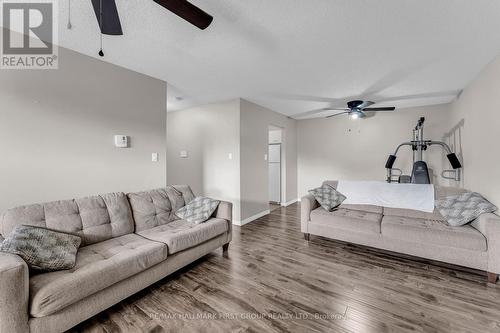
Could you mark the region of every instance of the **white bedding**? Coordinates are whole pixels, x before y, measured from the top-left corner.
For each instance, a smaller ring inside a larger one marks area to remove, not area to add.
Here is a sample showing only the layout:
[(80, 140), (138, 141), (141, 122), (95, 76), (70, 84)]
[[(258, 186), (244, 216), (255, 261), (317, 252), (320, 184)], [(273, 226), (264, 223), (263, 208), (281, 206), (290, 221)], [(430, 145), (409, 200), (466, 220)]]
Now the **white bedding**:
[(430, 213), (434, 211), (434, 186), (431, 184), (409, 184), (389, 183), (378, 181), (338, 181), (337, 190), (348, 198), (342, 204), (358, 204), (373, 205), (393, 208), (397, 208), (417, 210)]

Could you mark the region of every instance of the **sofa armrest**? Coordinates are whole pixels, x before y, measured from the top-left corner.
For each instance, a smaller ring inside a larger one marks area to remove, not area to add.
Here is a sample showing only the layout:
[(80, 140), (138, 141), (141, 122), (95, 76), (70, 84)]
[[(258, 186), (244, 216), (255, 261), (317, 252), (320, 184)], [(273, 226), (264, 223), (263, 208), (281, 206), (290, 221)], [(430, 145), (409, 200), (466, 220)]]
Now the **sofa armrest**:
[(231, 202), (223, 201), (221, 200), (216, 210), (213, 214), (212, 217), (224, 219), (228, 221), (228, 243), (231, 241), (232, 237), (232, 206), (233, 206)]
[(488, 214), (483, 214), (471, 223), (471, 226), (481, 232), (485, 237), (487, 241), (488, 261), (488, 272), (500, 274), (500, 217), (492, 213), (486, 213)]
[(29, 273), (27, 264), (19, 256), (0, 252), (0, 333), (22, 333), (29, 332), (28, 321), (29, 285)]
[(215, 211), (212, 216), (216, 218), (220, 218), (230, 221), (228, 222), (232, 222), (232, 203), (225, 201), (220, 201), (219, 205)]
[(301, 231), (304, 233), (308, 233), (308, 223), (310, 220), (310, 213), (315, 209), (319, 207), (319, 203), (316, 200), (313, 195), (309, 194), (301, 198), (301, 204), (300, 202), (301, 212)]

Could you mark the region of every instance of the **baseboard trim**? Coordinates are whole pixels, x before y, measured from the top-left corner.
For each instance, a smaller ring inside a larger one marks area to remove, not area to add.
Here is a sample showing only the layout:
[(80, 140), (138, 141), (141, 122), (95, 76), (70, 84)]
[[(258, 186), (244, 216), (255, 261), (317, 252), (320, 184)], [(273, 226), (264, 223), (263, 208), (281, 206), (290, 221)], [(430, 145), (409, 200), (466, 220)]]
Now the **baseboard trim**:
[(249, 223), (257, 219), (266, 215), (270, 214), (270, 208), (259, 213), (249, 217), (245, 219), (240, 221), (238, 220), (234, 220), (233, 223), (235, 225), (241, 226)]
[(287, 202), (281, 203), (281, 206), (286, 207), (290, 205), (299, 201), (301, 200), (297, 198), (298, 199), (294, 199)]

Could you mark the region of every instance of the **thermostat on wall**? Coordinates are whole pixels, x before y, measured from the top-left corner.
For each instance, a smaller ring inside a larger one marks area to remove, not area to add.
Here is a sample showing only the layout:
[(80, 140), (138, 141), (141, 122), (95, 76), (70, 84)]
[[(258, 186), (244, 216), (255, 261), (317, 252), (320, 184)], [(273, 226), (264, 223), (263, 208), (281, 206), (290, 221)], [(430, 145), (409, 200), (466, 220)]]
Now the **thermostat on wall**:
[(125, 135), (116, 135), (114, 136), (115, 146), (118, 148), (127, 148), (128, 146), (128, 137)]

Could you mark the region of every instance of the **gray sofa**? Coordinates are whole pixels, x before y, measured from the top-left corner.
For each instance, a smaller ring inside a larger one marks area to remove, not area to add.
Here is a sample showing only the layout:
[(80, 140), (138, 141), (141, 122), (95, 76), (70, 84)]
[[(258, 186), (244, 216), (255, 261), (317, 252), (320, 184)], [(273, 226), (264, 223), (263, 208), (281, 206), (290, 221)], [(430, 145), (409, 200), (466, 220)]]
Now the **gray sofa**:
[(0, 333), (33, 332), (62, 332), (89, 318), (221, 246), (225, 252), (231, 239), (232, 223), (232, 204), (227, 202), (221, 202), (213, 216), (202, 224), (193, 224), (176, 218), (174, 212), (194, 198), (191, 188), (184, 185), (137, 193), (115, 193), (84, 198), (18, 207), (7, 211), (2, 217), (0, 223), (0, 232), (5, 237), (19, 224), (40, 226), (81, 236), (82, 245), (77, 254), (76, 266), (69, 270), (38, 274), (30, 273), (26, 264), (19, 256), (0, 252)]
[[(308, 241), (311, 234), (362, 245), (406, 254), (486, 271), (488, 275), (488, 282), (497, 282), (497, 277), (500, 272), (500, 217), (494, 214), (484, 214), (468, 225), (457, 227), (449, 226), (446, 221), (437, 210), (432, 213), (403, 209), (397, 209), (365, 205), (342, 205), (336, 210), (329, 212), (322, 208), (312, 195), (306, 195), (301, 200), (301, 230)], [(443, 198), (449, 195), (464, 193), (463, 189), (448, 187), (436, 187), (436, 199)], [(337, 188), (337, 181), (326, 181), (325, 183)]]

